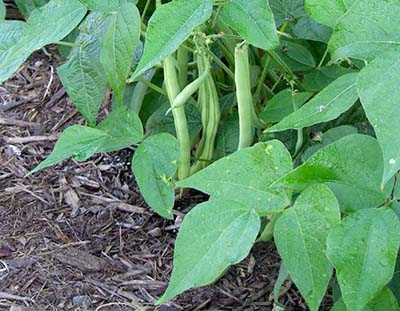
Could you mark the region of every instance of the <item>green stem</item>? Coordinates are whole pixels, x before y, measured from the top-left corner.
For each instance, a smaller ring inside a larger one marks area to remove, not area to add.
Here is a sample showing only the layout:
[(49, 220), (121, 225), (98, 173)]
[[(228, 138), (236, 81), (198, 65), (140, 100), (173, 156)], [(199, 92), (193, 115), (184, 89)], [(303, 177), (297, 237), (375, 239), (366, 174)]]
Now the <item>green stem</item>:
[(178, 50), (177, 54), (178, 70), (179, 70), (178, 75), (179, 84), (181, 89), (182, 89), (187, 85), (188, 81), (188, 72), (189, 54), (188, 50), (182, 47), (181, 46)]
[(166, 91), (158, 86), (149, 81), (144, 78), (138, 75), (137, 80), (145, 85), (149, 88), (155, 91), (164, 96), (166, 96), (168, 95)]
[(233, 72), (221, 61), (219, 57), (215, 55), (212, 51), (208, 50), (208, 53), (212, 56), (214, 61), (227, 73), (229, 77), (233, 80), (235, 79), (235, 76)]
[[(190, 139), (184, 107), (182, 106), (178, 108), (172, 110), (179, 146), (180, 148), (180, 160), (178, 170), (178, 179), (183, 180), (190, 176), (190, 156), (191, 148)], [(180, 91), (177, 73), (175, 67), (175, 60), (173, 56), (169, 56), (163, 61), (164, 73), (164, 78), (169, 100), (172, 105), (175, 98), (180, 92)]]
[(265, 227), (258, 240), (256, 241), (259, 242), (265, 242), (270, 241), (273, 237), (274, 228), (277, 221), (282, 214), (276, 214), (271, 217), (269, 221)]
[[(139, 114), (142, 106), (143, 101), (148, 89), (147, 85), (139, 81), (138, 80), (135, 87), (130, 101), (129, 108), (131, 110)], [(155, 69), (151, 69), (143, 74), (142, 76), (143, 80), (150, 82), (152, 79), (156, 71)]]
[(63, 41), (59, 41), (55, 43), (58, 45), (72, 47), (79, 47), (82, 45), (79, 43), (71, 42)]
[(251, 92), (249, 63), (248, 54), (248, 46), (239, 44), (235, 50), (235, 79), (237, 99), (238, 103), (239, 121), (239, 141), (238, 148), (239, 150), (250, 146), (253, 140), (253, 129), (252, 124), (253, 108), (254, 110)]

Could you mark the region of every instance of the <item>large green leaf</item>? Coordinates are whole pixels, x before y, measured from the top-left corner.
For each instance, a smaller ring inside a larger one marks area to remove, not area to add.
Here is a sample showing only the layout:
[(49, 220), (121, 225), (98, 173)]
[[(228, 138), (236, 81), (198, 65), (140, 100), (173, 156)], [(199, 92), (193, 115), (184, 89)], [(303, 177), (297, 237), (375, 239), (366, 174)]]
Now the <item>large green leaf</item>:
[(375, 295), (377, 295), (390, 280), (393, 274), (400, 242), (400, 223), (398, 218), (394, 212), (388, 208), (384, 208), (378, 209), (373, 208), (369, 209), (362, 209), (344, 219), (340, 224), (336, 225), (329, 235), (327, 242), (327, 256), (335, 268), (337, 277), (341, 290), (343, 299), (348, 309), (354, 311), (361, 311)]
[(246, 206), (253, 208), (258, 212), (262, 214), (267, 214), (276, 213), (281, 211), (290, 204), (288, 196), (282, 189), (276, 188), (272, 189), (270, 185), (279, 178), (292, 170), (292, 161), (289, 153), (283, 144), (276, 140), (265, 143), (259, 143), (252, 147), (241, 150), (231, 155), (217, 161), (201, 171), (185, 180), (178, 183), (177, 186), (182, 187), (189, 187), (197, 189), (219, 199), (226, 199), (236, 201)]
[(174, 52), (189, 36), (195, 27), (207, 20), (211, 16), (212, 10), (212, 0), (178, 0), (160, 6), (153, 14), (149, 21), (146, 36), (146, 40), (143, 55), (131, 79), (134, 80), (144, 72), (152, 67)]
[(341, 205), (342, 210), (351, 212), (357, 210), (370, 207), (376, 207), (385, 202), (385, 195), (380, 189), (383, 169), (382, 153), (378, 143), (374, 138), (366, 135), (355, 134), (347, 136), (321, 149), (312, 156), (303, 164), (276, 182), (278, 184), (298, 191), (302, 191), (311, 184), (320, 183), (326, 183), (336, 195)]
[(240, 130), (238, 126), (239, 118), (237, 112), (230, 115), (219, 125), (216, 139), (214, 155), (214, 159), (219, 159), (229, 155), (237, 151), (237, 148), (239, 141)]
[[(368, 304), (363, 310), (364, 311), (400, 311), (400, 308), (396, 298), (389, 288), (386, 287), (376, 295)], [(340, 300), (336, 302), (332, 309), (329, 311), (348, 311), (344, 302), (341, 298)]]
[(245, 207), (235, 202), (215, 199), (198, 205), (185, 216), (175, 243), (174, 260), (174, 267), (168, 289), (156, 304), (161, 304), (190, 288), (206, 285), (216, 281), (229, 266), (238, 263), (247, 256), (255, 240), (260, 228), (260, 218), (253, 209)]
[(332, 64), (333, 65), (325, 66), (320, 68), (316, 68), (316, 69), (310, 72), (305, 74), (303, 85), (308, 91), (321, 91), (331, 83), (335, 81), (339, 77), (348, 73), (354, 72), (354, 70), (348, 68), (342, 67), (338, 65)]
[(362, 70), (357, 80), (357, 89), (360, 96), (363, 107), (369, 120), (375, 131), (378, 140), (383, 150), (384, 166), (383, 183), (385, 184), (400, 168), (400, 138), (398, 134), (400, 130), (400, 89), (398, 85), (400, 78), (400, 49), (396, 52), (388, 52), (377, 58)]
[(67, 158), (72, 157), (80, 161), (84, 161), (96, 153), (101, 152), (109, 152), (119, 150), (137, 143), (143, 139), (143, 131), (140, 119), (135, 112), (127, 111), (125, 108), (115, 110), (101, 123), (95, 128), (78, 125), (71, 126), (64, 130), (56, 144), (52, 152), (47, 159), (42, 162), (31, 171), (29, 175), (49, 166), (53, 165)]
[(339, 20), (329, 43), (329, 47), (333, 60), (349, 57), (371, 60), (383, 52), (400, 46), (400, 23), (398, 22), (400, 14), (400, 2), (397, 0), (360, 0), (355, 2), (344, 16)]
[(274, 18), (271, 10), (268, 4), (268, 1), (260, 0), (231, 0), (224, 5), (220, 15), (225, 24), (229, 26), (239, 33), (244, 39), (254, 46), (266, 50), (272, 49), (279, 45)]
[(25, 22), (12, 20), (0, 20), (0, 59), (2, 58), (2, 54), (8, 49), (10, 48), (18, 42), (22, 38), (25, 25)]
[(148, 137), (136, 150), (132, 162), (132, 169), (139, 187), (141, 193), (148, 204), (153, 209), (160, 215), (169, 219), (173, 219), (172, 212), (175, 197), (174, 186), (171, 181), (177, 171), (179, 159), (179, 146), (176, 138), (170, 134), (163, 133)]
[(32, 11), (43, 6), (49, 2), (49, 0), (14, 0), (17, 6), (20, 11), (25, 17), (29, 17)]
[(0, 54), (0, 82), (5, 81), (9, 76), (15, 72), (32, 52), (46, 45), (59, 41), (74, 29), (82, 19), (86, 13), (86, 7), (78, 0), (62, 1), (64, 0), (53, 0), (46, 5), (33, 11), (29, 17), (23, 31), (23, 35), (19, 41), (4, 52)]
[(307, 14), (304, 7), (304, 0), (269, 0), (269, 4), (273, 12), (277, 26), (278, 27), (288, 21), (299, 18)]
[(134, 53), (139, 43), (141, 20), (139, 12), (135, 5), (131, 3), (126, 3), (121, 6), (119, 10), (111, 15), (108, 19), (108, 28), (102, 37), (102, 46), (100, 56), (100, 61), (107, 76), (109, 82), (115, 94), (118, 104), (122, 105), (124, 92), (126, 85), (126, 80), (130, 71), (130, 67)]
[(322, 42), (327, 43), (333, 31), (328, 27), (324, 25), (320, 24), (316, 22), (308, 16), (303, 16), (305, 17), (300, 18), (296, 24), (292, 28), (294, 33), (298, 38), (302, 39)]
[(260, 113), (259, 118), (265, 122), (270, 123), (275, 123), (280, 121), (284, 118), (292, 113), (299, 108), (312, 96), (312, 92), (294, 92), (289, 88), (280, 92), (274, 96), (268, 101), (264, 111)]
[(98, 11), (106, 13), (115, 13), (119, 10), (121, 6), (127, 3), (131, 3), (136, 5), (138, 1), (136, 0), (80, 0), (87, 6), (89, 10), (94, 11)]
[(101, 47), (101, 37), (107, 26), (107, 17), (105, 13), (96, 12), (92, 12), (85, 19), (80, 28), (80, 33), (76, 41), (81, 46), (73, 48), (69, 60), (58, 68), (58, 73), (65, 89), (80, 113), (81, 113), (90, 126), (95, 126), (98, 112), (103, 102), (105, 92), (107, 85), (107, 79), (103, 68), (99, 60)]
[(327, 186), (320, 184), (316, 184), (306, 189), (299, 197), (296, 201), (294, 207), (289, 209), (284, 212), (275, 225), (274, 234), (274, 239), (279, 252), (288, 271), (297, 287), (312, 311), (317, 311), (326, 291), (333, 272), (333, 269), (326, 256), (326, 241), (328, 234), (333, 226), (340, 222), (340, 210), (338, 202), (335, 196)]
[(6, 15), (6, 8), (4, 3), (3, 0), (0, 0), (0, 20), (1, 20), (5, 19)]
[(341, 16), (344, 15), (354, 2), (358, 0), (305, 0), (305, 6), (310, 16), (315, 20), (320, 23), (334, 28), (334, 27)]
[(358, 98), (358, 95), (356, 89), (356, 73), (350, 73), (340, 77), (328, 86), (314, 98), (302, 107), (285, 118), (280, 122), (268, 130), (270, 132), (281, 131), (289, 129), (299, 129), (316, 124), (332, 120), (336, 118), (346, 111), (355, 103)]
[(315, 68), (316, 63), (314, 57), (307, 47), (303, 45), (287, 40), (282, 39), (280, 46), (276, 51), (278, 55), (289, 67), (293, 71), (307, 71)]

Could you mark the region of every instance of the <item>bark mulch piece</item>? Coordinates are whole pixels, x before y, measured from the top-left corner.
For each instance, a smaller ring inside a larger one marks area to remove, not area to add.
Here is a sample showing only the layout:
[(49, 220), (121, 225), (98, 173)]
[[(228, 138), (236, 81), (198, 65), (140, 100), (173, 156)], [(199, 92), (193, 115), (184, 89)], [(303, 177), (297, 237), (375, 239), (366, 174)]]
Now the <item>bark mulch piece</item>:
[[(203, 195), (194, 192), (177, 201), (176, 222), (164, 220), (156, 215), (147, 207), (139, 193), (130, 170), (130, 160), (134, 152), (133, 148), (110, 154), (99, 154), (84, 163), (69, 160), (28, 177), (23, 177), (51, 151), (58, 136), (64, 128), (72, 124), (85, 124), (66, 94), (56, 74), (57, 56), (50, 57), (39, 51), (27, 61), (22, 69), (0, 87), (0, 310), (28, 311), (39, 310), (156, 310), (153, 304), (162, 294), (166, 287), (172, 269), (173, 247), (175, 237), (183, 216), (192, 206), (205, 199)], [(271, 294), (279, 269), (280, 259), (272, 243), (258, 244), (249, 256), (241, 263), (233, 267), (214, 285), (189, 291), (157, 309), (161, 311), (200, 310), (273, 310)], [(287, 306), (286, 310), (308, 310), (293, 284), (287, 283), (280, 301)], [(110, 110), (110, 104), (107, 98), (100, 117), (107, 115)]]

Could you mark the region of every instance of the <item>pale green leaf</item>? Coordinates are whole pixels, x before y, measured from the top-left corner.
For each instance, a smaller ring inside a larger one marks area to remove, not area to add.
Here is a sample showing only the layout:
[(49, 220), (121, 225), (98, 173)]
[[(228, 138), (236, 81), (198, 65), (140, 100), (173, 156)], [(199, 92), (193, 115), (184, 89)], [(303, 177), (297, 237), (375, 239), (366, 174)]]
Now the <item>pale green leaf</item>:
[(251, 44), (256, 47), (266, 50), (270, 50), (279, 45), (278, 35), (277, 37), (276, 27), (273, 15), (267, 1), (261, 0), (231, 0), (223, 6), (220, 16), (225, 24), (226, 24), (232, 28)]
[(326, 291), (333, 272), (333, 269), (326, 256), (326, 239), (332, 227), (336, 224), (340, 222), (340, 210), (338, 202), (335, 196), (327, 186), (321, 184), (317, 184), (309, 187), (298, 197), (293, 208), (287, 209), (279, 219), (275, 225), (274, 232), (274, 240), (285, 265), (292, 279), (312, 311), (317, 311)]
[(315, 20), (320, 23), (334, 28), (334, 27), (341, 16), (345, 14), (347, 11), (357, 0), (305, 0), (305, 6), (310, 16)]
[(178, 0), (160, 6), (153, 14), (149, 21), (147, 29), (145, 45), (143, 55), (131, 79), (134, 80), (144, 72), (160, 62), (165, 58), (173, 53), (190, 35), (194, 28), (204, 22), (211, 16), (212, 10), (212, 0)]
[(6, 15), (6, 7), (3, 1), (4, 0), (0, 0), (0, 20), (1, 20), (5, 19)]
[(267, 131), (272, 132), (281, 131), (289, 129), (299, 129), (319, 123), (326, 122), (335, 119), (350, 108), (355, 103), (358, 98), (358, 95), (356, 89), (356, 81), (357, 73), (350, 73), (340, 77), (329, 85), (315, 97), (310, 101), (299, 109), (288, 116)]
[(107, 85), (107, 79), (103, 68), (99, 60), (101, 47), (100, 41), (103, 33), (107, 25), (107, 17), (104, 13), (96, 12), (92, 12), (85, 19), (80, 28), (80, 33), (76, 41), (81, 46), (73, 48), (69, 60), (58, 68), (58, 73), (63, 84), (68, 94), (71, 98), (74, 104), (91, 127), (95, 125), (98, 112), (103, 102), (105, 92)]
[(139, 43), (141, 19), (139, 12), (135, 5), (131, 3), (124, 3), (118, 11), (112, 14), (108, 19), (108, 28), (103, 35), (101, 41), (102, 46), (100, 56), (100, 61), (103, 67), (109, 82), (115, 94), (116, 98), (118, 104), (122, 105), (124, 92), (126, 85), (126, 80), (130, 71), (130, 66), (137, 47)]
[(187, 179), (178, 183), (177, 187), (189, 187), (197, 189), (210, 195), (215, 198), (232, 200), (254, 209), (261, 214), (267, 214), (276, 213), (281, 211), (291, 203), (287, 195), (281, 188), (270, 188), (271, 184), (279, 178), (292, 170), (292, 161), (289, 153), (283, 144), (276, 140), (265, 143), (259, 143), (252, 147), (238, 151), (233, 154), (219, 160)]
[(394, 212), (388, 208), (382, 208), (378, 209), (372, 208), (370, 209), (362, 209), (347, 217), (332, 230), (328, 237), (327, 244), (327, 255), (336, 270), (336, 274), (341, 290), (343, 299), (348, 309), (352, 311), (362, 311), (371, 299), (377, 295), (392, 278), (396, 261), (400, 240), (400, 223), (398, 218)]
[(347, 136), (321, 149), (312, 156), (303, 164), (276, 182), (279, 185), (298, 191), (302, 191), (311, 184), (320, 183), (324, 183), (328, 185), (337, 197), (341, 206), (342, 210), (349, 212), (365, 208), (376, 207), (385, 202), (385, 195), (380, 188), (383, 170), (382, 152), (376, 139), (366, 135), (355, 134)]
[(91, 11), (97, 11), (107, 13), (117, 12), (120, 8), (120, 7), (128, 2), (136, 5), (137, 4), (137, 0), (81, 0), (88, 8)]
[[(400, 311), (399, 305), (394, 295), (388, 287), (386, 287), (376, 295), (368, 304), (363, 310), (364, 311)], [(330, 311), (349, 311), (341, 298), (333, 307)]]
[(23, 31), (25, 26), (25, 22), (13, 20), (0, 20), (0, 60), (3, 56), (1, 55), (7, 50), (17, 43), (21, 39), (23, 35)]
[(174, 260), (174, 267), (168, 289), (156, 304), (163, 303), (186, 290), (193, 287), (203, 286), (212, 283), (217, 280), (228, 267), (241, 261), (247, 256), (255, 240), (260, 228), (260, 219), (253, 209), (245, 207), (232, 201), (215, 199), (195, 206), (185, 217), (175, 243)]
[(175, 198), (174, 186), (171, 180), (174, 176), (177, 170), (179, 162), (179, 146), (176, 138), (170, 134), (163, 133), (148, 137), (136, 150), (132, 162), (132, 169), (139, 187), (140, 191), (148, 205), (160, 215), (169, 219), (173, 219), (172, 211), (174, 204), (174, 196)]
[(59, 0), (53, 0), (46, 5), (32, 11), (27, 21), (23, 31), (23, 35), (19, 41), (4, 52), (0, 54), (0, 82), (4, 81), (12, 75), (21, 65), (32, 52), (46, 45), (59, 41), (72, 31), (79, 23), (86, 14), (86, 7), (78, 0), (71, 0), (67, 1)]
[(371, 60), (383, 52), (400, 47), (400, 25), (399, 21), (400, 11), (400, 0), (360, 0), (355, 2), (343, 17), (339, 20), (329, 43), (329, 48), (333, 60), (341, 59), (347, 57), (352, 57), (362, 59)]
[(32, 174), (42, 169), (50, 166), (70, 157), (72, 157), (80, 161), (84, 161), (96, 153), (116, 151), (128, 147), (141, 141), (143, 137), (143, 131), (140, 120), (136, 113), (129, 111), (123, 108), (114, 110), (97, 128), (92, 128), (84, 126), (78, 125), (71, 126), (64, 130), (56, 144), (51, 154), (42, 162), (31, 171), (28, 175)]
[(396, 52), (388, 52), (377, 58), (361, 71), (357, 80), (357, 89), (364, 109), (369, 120), (375, 131), (378, 140), (383, 151), (384, 162), (383, 185), (400, 169), (400, 137), (398, 133), (400, 130), (400, 89), (398, 83), (400, 79), (400, 49)]
[(49, 2), (49, 0), (14, 0), (17, 6), (20, 11), (25, 17), (29, 17), (29, 16), (33, 10), (42, 6), (43, 6)]
[(284, 118), (292, 113), (299, 108), (312, 96), (312, 92), (294, 92), (289, 88), (278, 93), (269, 100), (263, 112), (260, 113), (259, 118), (265, 122), (271, 123), (275, 123), (280, 121)]

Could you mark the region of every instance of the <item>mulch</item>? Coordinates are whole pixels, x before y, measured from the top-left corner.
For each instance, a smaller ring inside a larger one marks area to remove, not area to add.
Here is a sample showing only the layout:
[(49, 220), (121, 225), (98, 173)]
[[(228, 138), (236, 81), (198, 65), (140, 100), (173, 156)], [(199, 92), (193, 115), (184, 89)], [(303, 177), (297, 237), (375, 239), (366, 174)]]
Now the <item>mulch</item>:
[[(89, 161), (80, 163), (70, 159), (24, 179), (25, 174), (49, 154), (62, 130), (73, 124), (85, 124), (83, 120), (64, 91), (56, 73), (59, 60), (55, 51), (50, 48), (48, 55), (42, 51), (35, 53), (15, 75), (0, 86), (0, 310), (28, 311), (45, 310), (156, 310), (164, 311), (194, 310), (273, 310), (272, 290), (279, 271), (280, 259), (272, 243), (258, 244), (244, 261), (230, 269), (216, 284), (188, 291), (169, 303), (155, 309), (154, 303), (162, 294), (166, 287), (172, 269), (173, 247), (177, 231), (184, 215), (197, 203), (205, 199), (201, 193), (192, 192), (177, 200), (175, 221), (164, 220), (152, 212), (143, 201), (130, 170), (130, 161), (135, 148), (129, 148), (116, 153), (95, 155)], [(286, 306), (286, 310), (308, 310), (292, 282), (286, 281), (279, 301)], [(103, 118), (110, 112), (110, 99), (107, 95), (99, 118)], [(328, 310), (330, 303), (329, 297), (321, 310)]]

